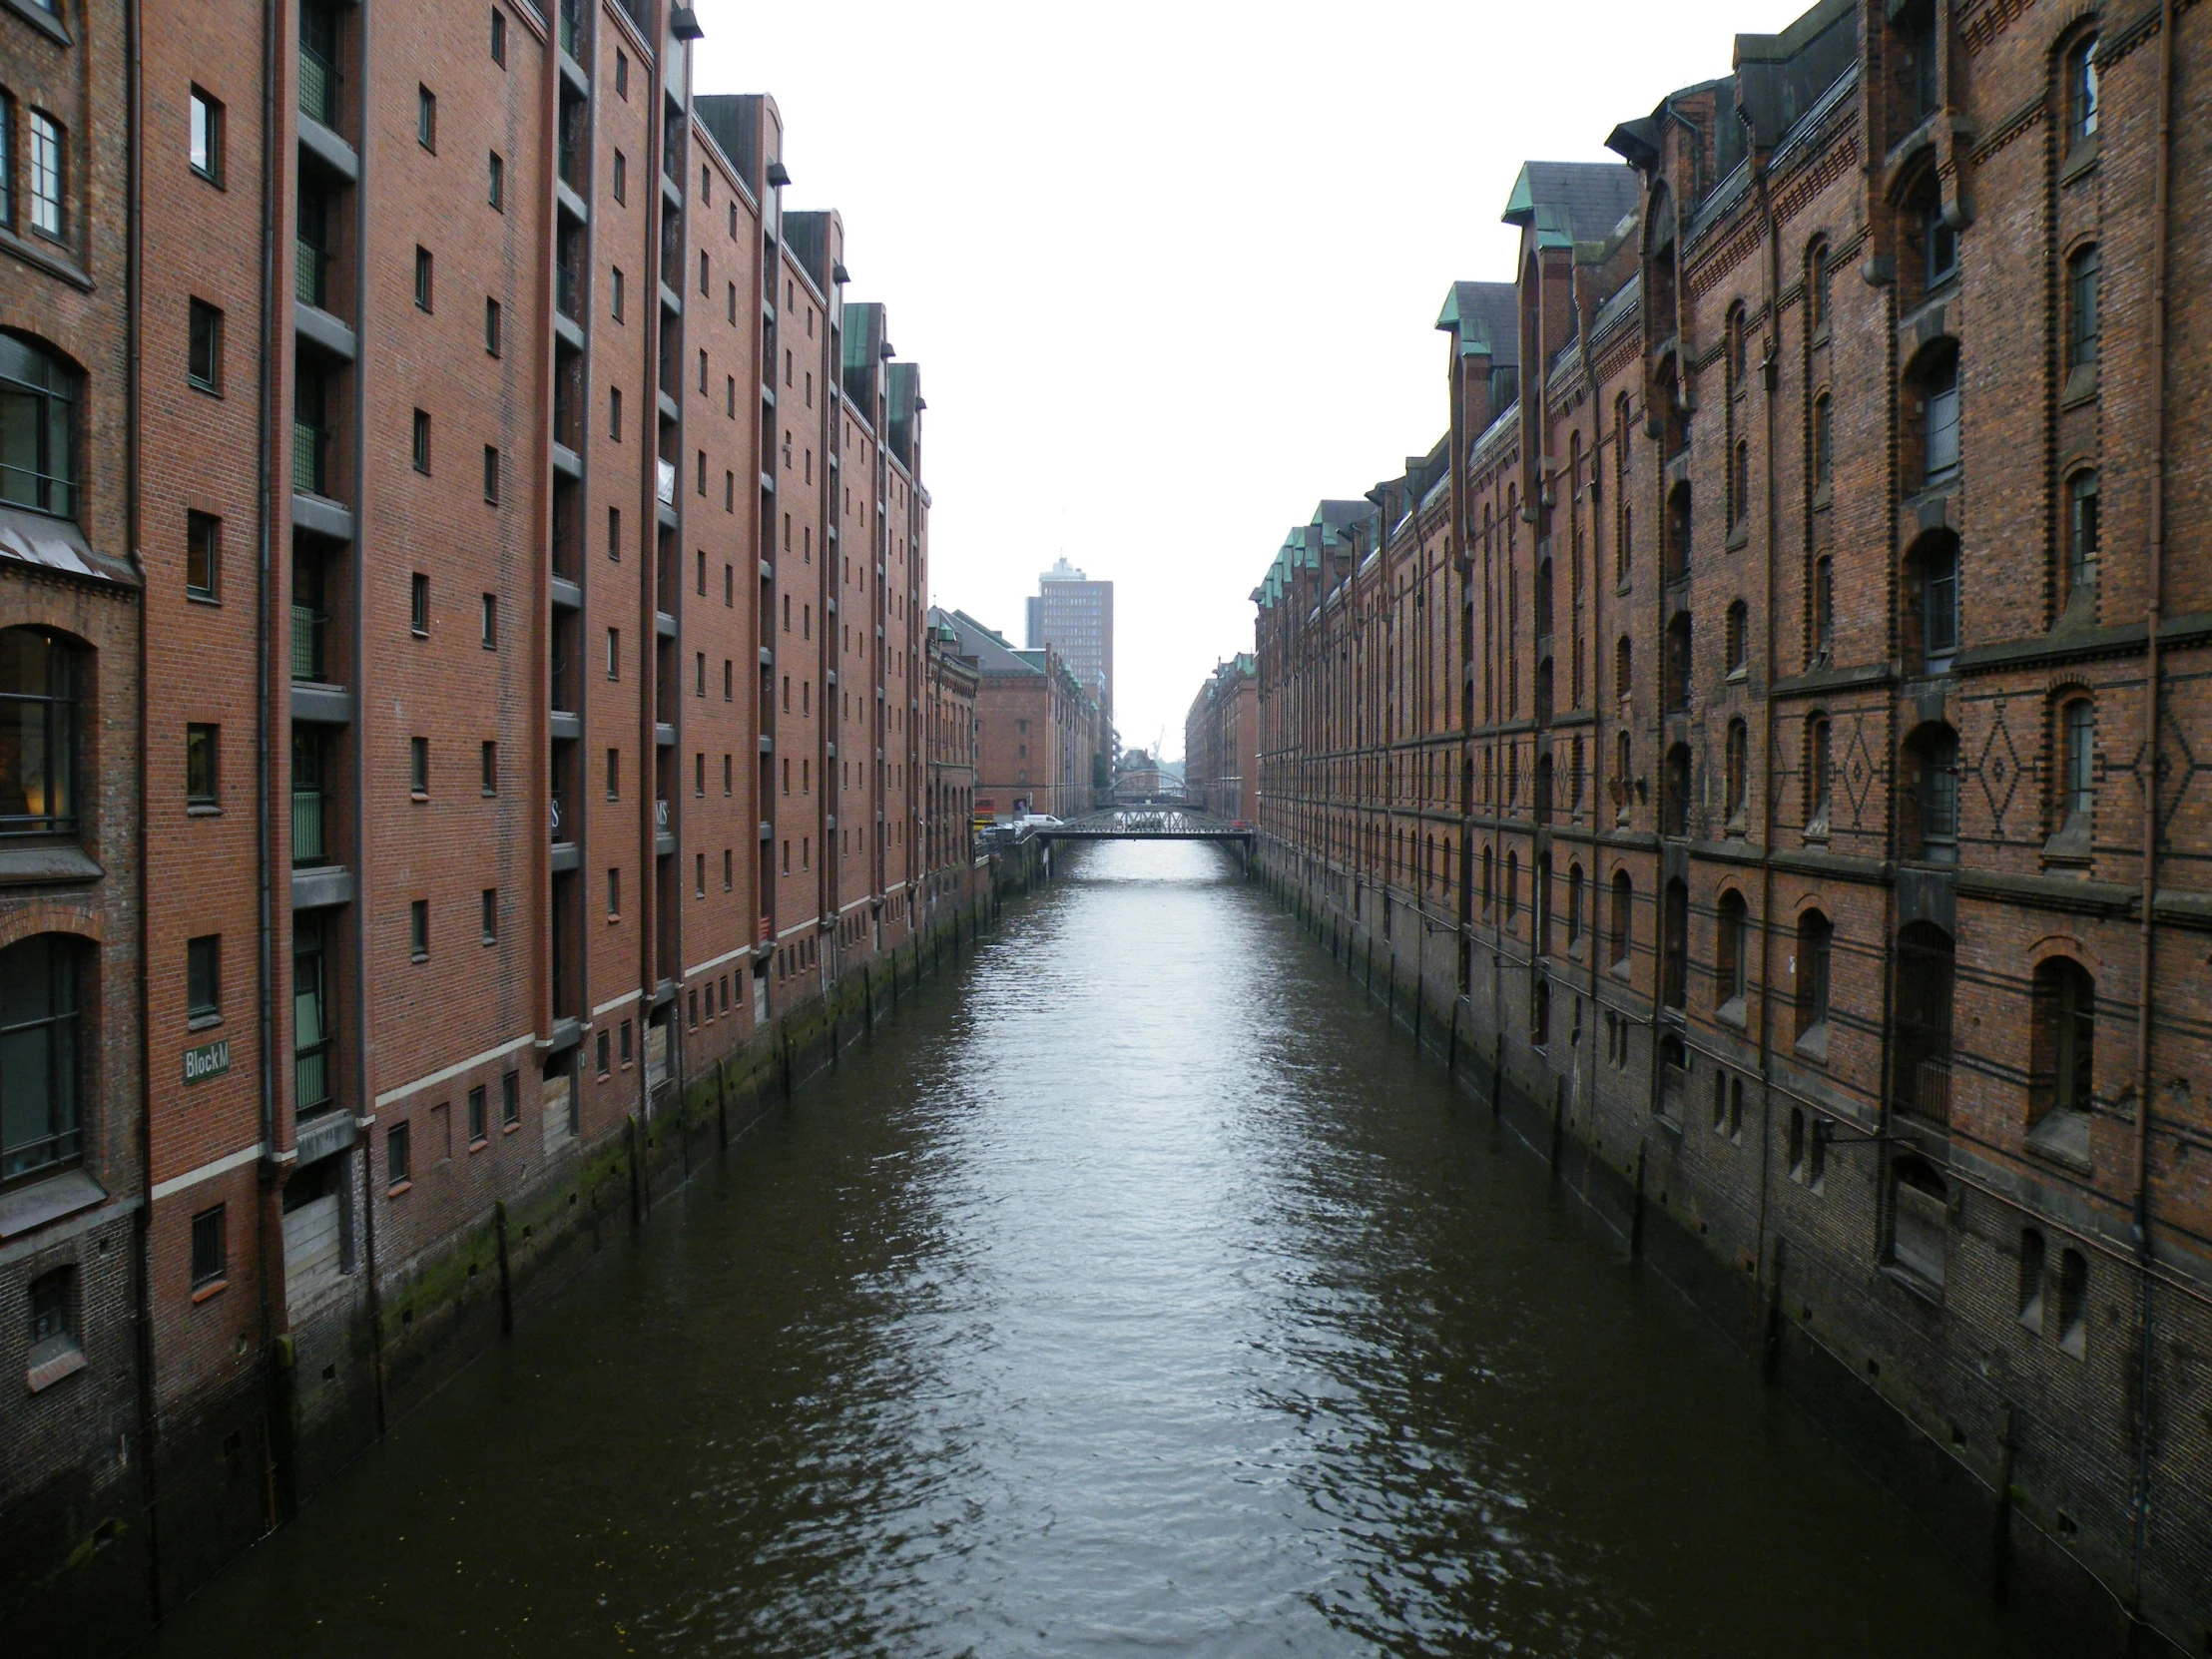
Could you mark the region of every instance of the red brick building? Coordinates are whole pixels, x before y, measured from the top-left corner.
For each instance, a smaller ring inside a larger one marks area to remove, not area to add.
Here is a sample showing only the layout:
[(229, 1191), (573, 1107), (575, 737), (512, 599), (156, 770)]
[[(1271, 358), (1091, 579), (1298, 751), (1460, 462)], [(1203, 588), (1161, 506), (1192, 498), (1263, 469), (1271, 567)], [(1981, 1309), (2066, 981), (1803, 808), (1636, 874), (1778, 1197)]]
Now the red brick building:
[(974, 899), (977, 741), (976, 708), (980, 677), (974, 660), (961, 654), (958, 633), (933, 610), (927, 613), (924, 655), (924, 731), (927, 768), (924, 785), (923, 833), (924, 903), (933, 912), (939, 905), (963, 905)]
[(951, 630), (959, 654), (973, 662), (977, 676), (975, 812), (1004, 821), (1030, 814), (1067, 819), (1088, 811), (1105, 790), (1110, 732), (1097, 700), (1083, 689), (1054, 647), (1017, 651), (1000, 635), (962, 611), (937, 611), (932, 619)]
[(1234, 823), (1257, 824), (1259, 812), (1257, 661), (1251, 653), (1243, 653), (1217, 666), (1196, 697), (1187, 716), (1185, 732), (1185, 793), (1194, 806)]
[(135, 80), (128, 13), (79, 0), (0, 8), (0, 671), (7, 726), (0, 752), (0, 1303), (30, 1389), (0, 1414), (6, 1606), (77, 1621), (89, 1605), (127, 1626), (206, 1575), (372, 1435), (450, 1336), (498, 1318), (499, 1288), (555, 1258), (634, 1166), (775, 1059), (820, 1043), (926, 925), (923, 723), (927, 534), (918, 373), (895, 357), (881, 306), (848, 301), (837, 216), (786, 211), (782, 118), (769, 98), (694, 95), (691, 9), (639, 0), (416, 7), (400, 29), (336, 0), (253, 13), (157, 6), (140, 18)]
[(1511, 281), (1455, 283), (1438, 322), (1449, 344), (1447, 437), (1361, 502), (1327, 502), (1287, 537), (1258, 594), (1263, 861), (1337, 948), (1372, 956), (1425, 1031), (1649, 1249), (1831, 1399), (1852, 1378), (1887, 1401), (1893, 1461), (1951, 1535), (1984, 1539), (1992, 1503), (2009, 1548), (2080, 1564), (2148, 1623), (2193, 1647), (2212, 1623), (2212, 1393), (2192, 1356), (2212, 1345), (2212, 1189), (2203, 1178), (2207, 897), (2196, 674), (2212, 636), (2193, 543), (2212, 468), (2201, 412), (2209, 310), (2202, 81), (2212, 49), (2187, 9), (1828, 1), (1777, 36), (1738, 37), (1732, 74), (1672, 93), (1610, 135), (1621, 165), (1528, 165), (1505, 208), (1522, 241)]

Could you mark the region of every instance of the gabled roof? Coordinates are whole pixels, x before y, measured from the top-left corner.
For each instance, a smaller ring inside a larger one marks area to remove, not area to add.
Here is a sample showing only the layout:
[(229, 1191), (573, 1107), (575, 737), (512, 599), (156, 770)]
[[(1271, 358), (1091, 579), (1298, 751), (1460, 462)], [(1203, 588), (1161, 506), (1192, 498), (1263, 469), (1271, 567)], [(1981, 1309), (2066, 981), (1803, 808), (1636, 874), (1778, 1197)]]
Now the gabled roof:
[(1440, 330), (1456, 329), (1461, 355), (1488, 353), (1494, 367), (1518, 366), (1519, 323), (1516, 286), (1511, 282), (1454, 281), (1434, 325)]
[(1528, 162), (1523, 165), (1501, 218), (1506, 223), (1535, 231), (1537, 247), (1572, 247), (1579, 243), (1604, 243), (1624, 217), (1637, 211), (1641, 185), (1636, 171), (1624, 163), (1580, 163)]
[(940, 618), (957, 636), (961, 655), (972, 658), (982, 672), (1002, 674), (1043, 674), (1041, 667), (1029, 661), (1001, 635), (961, 610), (932, 612), (933, 619)]

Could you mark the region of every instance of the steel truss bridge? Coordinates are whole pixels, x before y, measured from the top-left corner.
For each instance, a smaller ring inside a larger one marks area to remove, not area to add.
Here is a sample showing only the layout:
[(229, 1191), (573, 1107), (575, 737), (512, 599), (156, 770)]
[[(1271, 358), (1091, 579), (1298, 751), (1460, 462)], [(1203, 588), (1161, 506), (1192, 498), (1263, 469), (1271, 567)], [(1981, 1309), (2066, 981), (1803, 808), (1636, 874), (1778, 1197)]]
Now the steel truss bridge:
[(1257, 838), (1255, 830), (1204, 813), (1177, 806), (1138, 805), (1098, 811), (1056, 826), (1037, 826), (1033, 831), (1038, 838), (1057, 841), (1134, 840), (1194, 840), (1232, 843), (1249, 855)]

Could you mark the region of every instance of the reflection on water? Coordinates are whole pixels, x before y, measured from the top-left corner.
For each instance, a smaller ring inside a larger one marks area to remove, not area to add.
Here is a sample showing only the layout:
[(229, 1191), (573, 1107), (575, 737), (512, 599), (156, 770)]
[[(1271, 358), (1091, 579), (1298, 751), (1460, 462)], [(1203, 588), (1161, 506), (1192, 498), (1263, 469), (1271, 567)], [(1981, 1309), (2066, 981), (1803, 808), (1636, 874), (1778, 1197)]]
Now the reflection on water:
[(238, 1652), (592, 1654), (1436, 1653), (1974, 1656), (2024, 1652), (1903, 1512), (1750, 1378), (1740, 1356), (1549, 1189), (1540, 1165), (1507, 1147), (1216, 848), (1111, 842), (1075, 856), (1061, 885), (1015, 915), (964, 972), (924, 987), (879, 1034), (590, 1269), (172, 1623), (154, 1647), (163, 1658)]

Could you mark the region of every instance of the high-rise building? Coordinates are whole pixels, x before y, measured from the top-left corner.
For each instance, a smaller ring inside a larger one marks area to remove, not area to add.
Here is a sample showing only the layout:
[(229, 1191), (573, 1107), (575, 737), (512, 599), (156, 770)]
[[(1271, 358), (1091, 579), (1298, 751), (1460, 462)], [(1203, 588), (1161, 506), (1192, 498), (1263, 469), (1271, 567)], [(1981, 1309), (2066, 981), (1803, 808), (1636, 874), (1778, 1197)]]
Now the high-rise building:
[(1088, 694), (1094, 696), (1110, 722), (1113, 708), (1113, 582), (1092, 580), (1062, 557), (1040, 577), (1040, 593), (1026, 601), (1026, 645), (1033, 650), (1050, 647), (1056, 650)]

